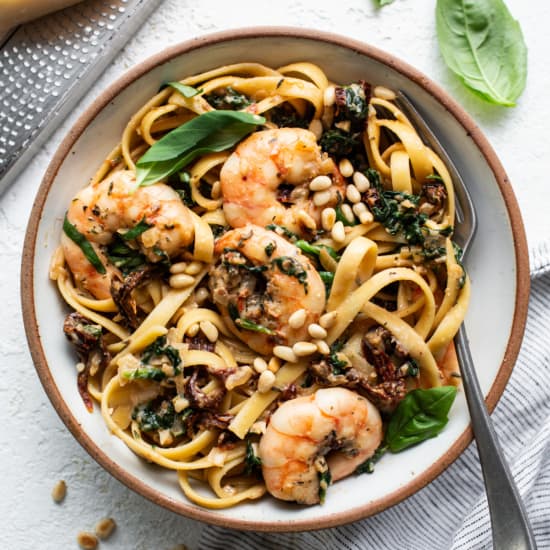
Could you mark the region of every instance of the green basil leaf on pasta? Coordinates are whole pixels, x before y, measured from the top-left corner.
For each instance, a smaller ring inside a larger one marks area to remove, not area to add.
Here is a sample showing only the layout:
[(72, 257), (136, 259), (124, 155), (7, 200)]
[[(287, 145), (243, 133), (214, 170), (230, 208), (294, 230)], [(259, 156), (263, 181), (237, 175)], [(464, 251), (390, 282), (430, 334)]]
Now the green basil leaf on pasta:
[(179, 82), (173, 81), (175, 82), (168, 82), (167, 85), (171, 87), (180, 93), (186, 98), (191, 98), (197, 95), (203, 91), (201, 89), (197, 89), (191, 86), (186, 85)]
[(481, 98), (489, 102), (505, 106), (513, 106), (525, 87), (527, 72), (527, 50), (519, 23), (512, 17), (503, 0), (466, 0), (459, 2), (455, 0), (438, 0), (436, 7), (436, 20), (438, 40), (441, 52), (446, 63), (468, 88)]
[(392, 452), (399, 452), (411, 446), (438, 435), (448, 422), (448, 413), (454, 401), (457, 391), (455, 386), (442, 386), (428, 389), (419, 389), (409, 392), (396, 409), (392, 415), (386, 429), (385, 442)]
[(155, 143), (139, 160), (136, 166), (137, 170), (137, 186), (152, 184), (182, 169), (199, 155), (226, 150), (234, 145), (248, 134), (255, 130), (258, 125), (265, 123), (265, 118), (250, 113), (227, 111), (209, 111), (187, 122), (168, 133)]
[(389, 4), (393, 3), (394, 0), (376, 0), (378, 7), (382, 7)]
[(79, 246), (86, 258), (100, 274), (106, 274), (106, 269), (102, 262), (95, 251), (92, 245), (83, 234), (79, 232), (75, 225), (68, 221), (67, 215), (65, 215), (63, 226), (64, 233), (74, 242)]

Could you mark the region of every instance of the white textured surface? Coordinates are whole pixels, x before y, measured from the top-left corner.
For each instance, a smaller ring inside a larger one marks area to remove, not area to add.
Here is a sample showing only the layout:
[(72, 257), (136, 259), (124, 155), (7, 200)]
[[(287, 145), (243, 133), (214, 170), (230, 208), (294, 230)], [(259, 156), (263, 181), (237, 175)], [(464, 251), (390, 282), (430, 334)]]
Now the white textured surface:
[[(54, 151), (71, 124), (98, 93), (131, 66), (169, 45), (212, 31), (254, 25), (289, 25), (327, 30), (368, 42), (393, 54), (414, 65), (450, 92), (477, 121), (500, 157), (509, 176), (523, 212), (530, 248), (534, 248), (550, 235), (550, 217), (548, 211), (550, 160), (547, 129), (550, 125), (550, 106), (546, 96), (550, 86), (550, 74), (547, 70), (547, 54), (550, 41), (546, 26), (550, 16), (548, 3), (506, 0), (510, 10), (521, 23), (529, 50), (529, 70), (527, 87), (516, 108), (506, 109), (483, 104), (463, 88), (442, 62), (435, 37), (434, 0), (398, 0), (379, 11), (372, 0), (348, 0), (344, 3), (282, 0), (272, 3), (244, 0), (237, 2), (210, 1), (205, 3), (166, 0), (137, 36), (127, 45), (118, 58), (10, 189), (0, 199), (0, 252), (3, 264), (0, 289), (4, 311), (0, 318), (0, 354), (4, 373), (0, 378), (0, 396), (5, 424), (0, 434), (0, 463), (2, 474), (2, 491), (0, 495), (1, 547), (10, 550), (76, 548), (75, 536), (80, 529), (91, 529), (97, 520), (106, 515), (115, 517), (119, 526), (116, 534), (101, 548), (170, 550), (176, 543), (186, 543), (191, 549), (200, 548), (200, 524), (161, 509), (128, 490), (99, 467), (82, 449), (67, 431), (51, 406), (36, 376), (26, 345), (19, 303), (19, 266), (25, 227), (36, 189)], [(63, 477), (68, 483), (68, 496), (62, 505), (54, 505), (50, 493), (55, 481)]]

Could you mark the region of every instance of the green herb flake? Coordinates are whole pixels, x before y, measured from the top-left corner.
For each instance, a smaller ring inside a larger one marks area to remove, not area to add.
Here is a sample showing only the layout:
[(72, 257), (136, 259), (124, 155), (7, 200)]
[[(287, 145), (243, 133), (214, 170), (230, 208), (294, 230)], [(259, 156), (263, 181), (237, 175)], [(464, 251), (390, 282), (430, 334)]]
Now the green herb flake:
[(276, 335), (275, 331), (272, 330), (262, 325), (260, 325), (248, 319), (244, 318), (238, 318), (234, 320), (234, 321), (237, 326), (242, 329), (260, 333), (268, 335)]
[(259, 456), (255, 454), (254, 448), (250, 439), (247, 439), (246, 444), (245, 467), (245, 474), (249, 475), (253, 473), (259, 473), (262, 464), (261, 460)]
[(281, 272), (289, 276), (294, 277), (303, 285), (306, 295), (308, 290), (307, 273), (301, 264), (297, 259), (290, 256), (282, 256), (273, 259), (272, 262)]
[(67, 215), (65, 215), (63, 226), (63, 232), (74, 242), (79, 246), (87, 260), (91, 263), (98, 273), (102, 274), (106, 274), (106, 269), (102, 262), (95, 251), (92, 245), (83, 234), (79, 232), (75, 225), (74, 225), (68, 221)]
[(321, 504), (324, 503), (326, 497), (326, 493), (329, 486), (331, 484), (332, 478), (330, 471), (327, 469), (326, 471), (318, 473), (319, 481), (319, 499)]

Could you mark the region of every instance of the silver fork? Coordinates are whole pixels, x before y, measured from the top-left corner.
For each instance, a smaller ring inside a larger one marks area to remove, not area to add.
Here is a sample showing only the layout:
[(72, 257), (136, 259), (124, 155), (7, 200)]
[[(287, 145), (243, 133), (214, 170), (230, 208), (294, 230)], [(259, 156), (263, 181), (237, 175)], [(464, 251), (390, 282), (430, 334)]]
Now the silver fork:
[[(472, 428), (476, 441), (485, 483), (492, 528), (493, 545), (495, 549), (519, 550), (536, 549), (535, 539), (522, 501), (499, 443), (484, 401), (471, 355), (466, 330), (463, 323), (460, 328), (455, 340), (465, 394), (471, 418)], [(462, 248), (464, 258), (474, 237), (477, 227), (475, 208), (465, 184), (449, 156), (418, 111), (404, 92), (400, 91), (397, 100), (397, 104), (414, 125), (424, 142), (438, 154), (447, 167), (453, 181), (457, 202), (457, 222), (454, 233), (454, 239)]]

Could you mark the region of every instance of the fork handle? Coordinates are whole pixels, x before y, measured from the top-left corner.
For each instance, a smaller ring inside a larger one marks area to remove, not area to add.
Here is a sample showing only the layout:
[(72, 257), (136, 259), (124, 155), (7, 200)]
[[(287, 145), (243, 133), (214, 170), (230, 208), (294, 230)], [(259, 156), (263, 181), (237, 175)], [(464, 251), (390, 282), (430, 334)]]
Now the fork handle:
[(504, 456), (488, 413), (474, 368), (465, 328), (462, 324), (456, 337), (457, 353), (461, 368), (463, 385), (470, 413), (472, 426), (478, 450), (487, 493), (488, 505), (491, 519), (494, 549), (521, 550), (536, 550), (536, 543), (520, 496)]

